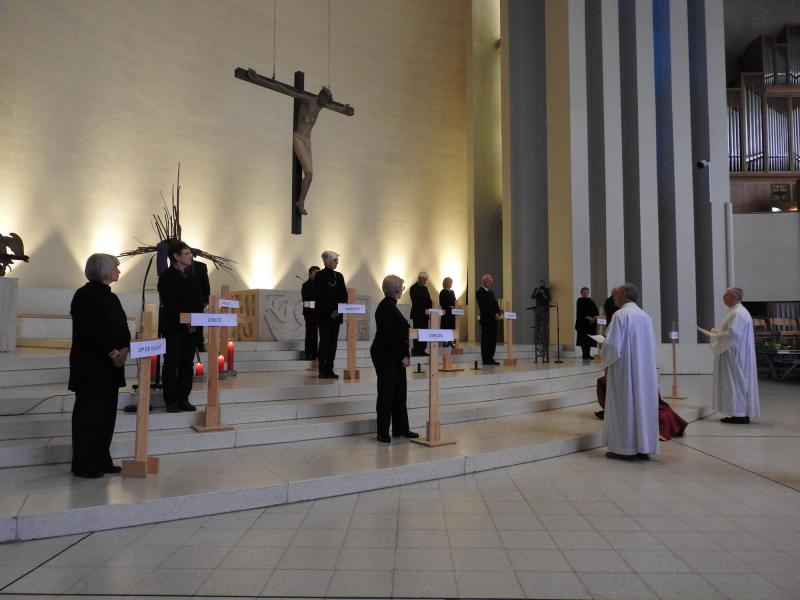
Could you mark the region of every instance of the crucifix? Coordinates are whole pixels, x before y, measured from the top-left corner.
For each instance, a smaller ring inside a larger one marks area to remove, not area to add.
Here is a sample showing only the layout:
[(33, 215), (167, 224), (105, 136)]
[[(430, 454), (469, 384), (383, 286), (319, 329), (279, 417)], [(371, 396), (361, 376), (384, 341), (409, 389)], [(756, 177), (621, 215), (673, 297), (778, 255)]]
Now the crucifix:
[(354, 109), (349, 105), (334, 101), (329, 88), (323, 87), (317, 95), (304, 90), (304, 72), (295, 71), (294, 87), (280, 81), (259, 74), (253, 69), (239, 67), (235, 69), (235, 77), (294, 98), (293, 137), (292, 234), (301, 234), (302, 215), (306, 215), (305, 201), (313, 176), (312, 152), (310, 139), (311, 131), (323, 107), (348, 116), (354, 115)]

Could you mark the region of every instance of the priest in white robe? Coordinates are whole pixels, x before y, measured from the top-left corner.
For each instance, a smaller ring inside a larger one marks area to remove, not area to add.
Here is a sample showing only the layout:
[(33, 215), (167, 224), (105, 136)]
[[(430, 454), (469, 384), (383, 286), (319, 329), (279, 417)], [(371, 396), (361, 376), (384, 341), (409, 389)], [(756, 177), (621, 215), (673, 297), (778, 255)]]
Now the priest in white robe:
[(655, 339), (652, 320), (635, 302), (639, 296), (638, 288), (634, 284), (626, 283), (614, 289), (614, 301), (618, 309), (611, 320), (603, 350), (603, 362), (607, 369), (607, 389), (604, 424), (604, 433), (608, 451), (606, 457), (623, 460), (648, 459), (650, 455), (659, 453), (658, 392), (658, 379), (655, 354)]
[(751, 315), (741, 303), (743, 296), (742, 288), (727, 288), (723, 295), (723, 302), (729, 309), (719, 329), (709, 330), (709, 347), (714, 355), (713, 406), (719, 411), (731, 415), (721, 419), (723, 423), (748, 424), (751, 417), (757, 417), (761, 414), (758, 387), (753, 325)]

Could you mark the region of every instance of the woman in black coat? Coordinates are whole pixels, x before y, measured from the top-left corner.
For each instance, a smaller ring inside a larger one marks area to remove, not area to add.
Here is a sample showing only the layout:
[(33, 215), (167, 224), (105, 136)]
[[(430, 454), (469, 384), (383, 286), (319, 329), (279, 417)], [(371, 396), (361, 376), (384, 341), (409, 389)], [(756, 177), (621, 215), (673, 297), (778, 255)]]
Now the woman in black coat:
[(394, 437), (418, 438), (420, 434), (410, 431), (408, 419), (406, 399), (406, 368), (409, 364), (409, 354), (408, 337), (409, 325), (397, 307), (397, 302), (403, 291), (403, 279), (393, 275), (388, 275), (383, 280), (382, 287), (385, 297), (378, 305), (375, 313), (376, 333), (370, 351), (377, 378), (377, 440), (383, 443), (390, 443), (389, 429), (390, 423)]
[[(452, 291), (452, 278), (446, 277), (443, 281), (443, 288), (439, 294), (439, 305), (444, 310), (444, 314), (441, 319), (441, 323), (440, 327), (443, 329), (455, 329), (455, 317), (452, 312), (456, 299), (454, 291)], [(453, 342), (449, 342), (444, 345), (453, 346)]]
[(577, 343), (582, 349), (582, 357), (585, 361), (591, 359), (590, 349), (597, 344), (588, 336), (596, 334), (596, 319), (599, 314), (598, 308), (595, 303), (589, 296), (590, 290), (586, 286), (581, 289), (581, 297), (577, 299), (576, 308), (576, 316), (575, 329), (577, 332)]
[(121, 469), (113, 464), (109, 451), (115, 425), (119, 388), (125, 386), (124, 365), (129, 353), (130, 335), (126, 315), (117, 296), (111, 292), (110, 284), (118, 280), (120, 274), (118, 258), (107, 254), (94, 254), (86, 261), (85, 274), (89, 282), (75, 292), (71, 305), (72, 327), (72, 344), (70, 354), (70, 374), (68, 386), (76, 396), (72, 417), (72, 471), (75, 476), (93, 478), (102, 477), (104, 473), (118, 473)]

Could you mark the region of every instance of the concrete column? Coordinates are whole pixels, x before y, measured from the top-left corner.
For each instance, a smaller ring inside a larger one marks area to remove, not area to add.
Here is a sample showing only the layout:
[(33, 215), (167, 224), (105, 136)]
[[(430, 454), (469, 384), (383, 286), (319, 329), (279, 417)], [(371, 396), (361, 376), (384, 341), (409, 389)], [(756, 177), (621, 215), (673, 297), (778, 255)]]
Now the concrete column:
[(642, 307), (652, 318), (657, 330), (661, 329), (661, 305), (659, 269), (657, 171), (656, 148), (656, 113), (653, 44), (653, 15), (651, 3), (636, 0), (619, 0), (622, 130), (623, 194), (625, 219), (625, 279), (640, 286)]

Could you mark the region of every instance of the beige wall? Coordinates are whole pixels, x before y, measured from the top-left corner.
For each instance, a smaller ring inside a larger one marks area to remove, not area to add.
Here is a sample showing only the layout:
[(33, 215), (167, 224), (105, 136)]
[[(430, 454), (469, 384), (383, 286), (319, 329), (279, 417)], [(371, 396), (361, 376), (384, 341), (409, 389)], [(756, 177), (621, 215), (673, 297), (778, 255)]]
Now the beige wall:
[[(192, 245), (239, 261), (232, 287), (296, 288), (295, 278), (328, 247), (342, 253), (341, 267), (349, 284), (378, 295), (380, 278), (391, 270), (411, 281), (419, 269), (428, 270), (437, 286), (445, 274), (453, 277), (458, 295), (465, 289), (467, 268), (465, 62), (466, 3), (460, 0), (338, 0), (332, 2), (330, 76), (334, 98), (356, 107), (351, 119), (325, 110), (313, 131), (315, 177), (307, 202), (311, 215), (304, 219), (302, 236), (290, 236), (291, 152), (291, 99), (233, 78), (234, 67), (250, 66), (271, 75), (273, 55), (273, 3), (257, 0), (0, 0), (0, 232), (16, 231), (23, 237), (32, 262), (13, 271), (24, 287), (71, 288), (82, 283), (82, 263), (91, 251), (118, 252), (156, 241), (148, 217), (161, 208), (160, 189), (168, 198), (178, 162), (182, 164), (182, 202), (184, 239)], [(277, 77), (290, 83), (295, 69), (306, 71), (306, 87), (315, 91), (328, 80), (327, 3), (321, 0), (278, 0)], [(129, 292), (141, 286), (145, 259), (126, 264), (118, 289)], [(214, 273), (214, 284), (230, 282)]]

